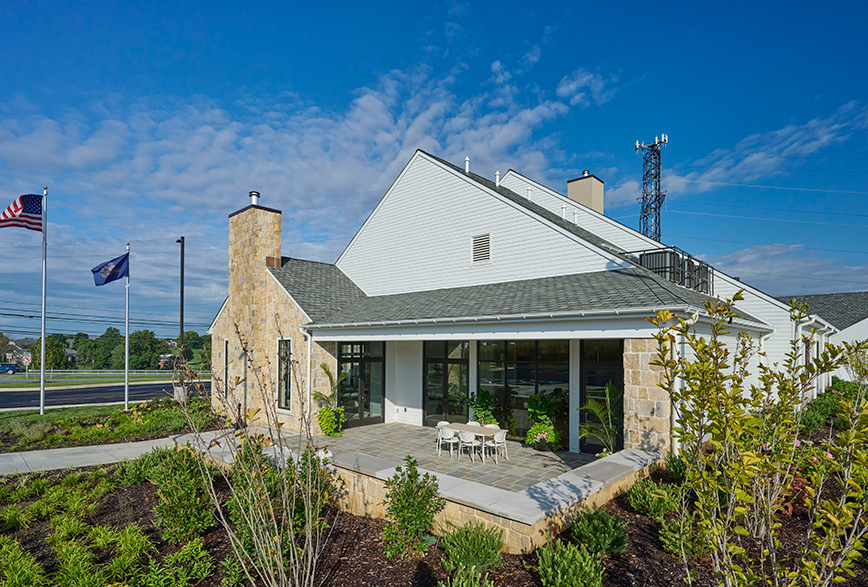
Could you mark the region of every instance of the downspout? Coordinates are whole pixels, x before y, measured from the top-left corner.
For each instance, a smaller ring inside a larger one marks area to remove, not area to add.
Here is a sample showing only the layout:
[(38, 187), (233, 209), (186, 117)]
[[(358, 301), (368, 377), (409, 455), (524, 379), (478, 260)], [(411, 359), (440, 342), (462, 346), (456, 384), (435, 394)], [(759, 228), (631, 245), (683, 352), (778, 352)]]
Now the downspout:
[(310, 405), (312, 394), (312, 387), (311, 380), (312, 370), (311, 366), (312, 356), (312, 333), (299, 326), (299, 328), (307, 344), (307, 363), (306, 386), (306, 416), (309, 421), (311, 410)]

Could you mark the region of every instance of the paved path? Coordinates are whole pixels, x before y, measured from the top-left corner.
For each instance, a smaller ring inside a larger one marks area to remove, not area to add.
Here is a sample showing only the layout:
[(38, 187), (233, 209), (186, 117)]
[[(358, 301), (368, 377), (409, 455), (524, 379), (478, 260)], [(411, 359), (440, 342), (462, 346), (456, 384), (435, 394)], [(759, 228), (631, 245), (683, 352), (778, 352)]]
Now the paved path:
[(158, 447), (173, 447), (172, 438), (104, 445), (75, 447), (8, 453), (0, 454), (0, 475), (6, 475), (16, 473), (21, 473), (116, 463), (126, 459), (135, 458)]

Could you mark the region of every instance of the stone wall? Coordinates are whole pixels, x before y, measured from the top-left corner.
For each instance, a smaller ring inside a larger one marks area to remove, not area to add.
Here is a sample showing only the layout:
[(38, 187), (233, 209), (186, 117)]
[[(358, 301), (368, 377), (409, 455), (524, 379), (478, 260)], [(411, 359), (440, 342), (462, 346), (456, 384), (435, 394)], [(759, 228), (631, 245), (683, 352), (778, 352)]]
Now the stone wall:
[[(229, 217), (229, 294), (227, 302), (212, 328), (212, 403), (234, 419), (246, 410), (261, 410), (256, 425), (272, 425), (282, 421), (286, 430), (301, 431), (304, 426), (303, 417), (307, 412), (308, 342), (298, 327), (310, 321), (269, 273), (268, 264), (279, 265), (281, 250), (281, 212), (251, 205)], [(332, 371), (336, 371), (335, 344), (314, 342), (310, 350), (311, 391), (329, 392), (328, 380), (319, 365), (325, 362)], [(276, 410), (278, 395), (278, 343), (279, 339), (289, 339), (291, 351), (291, 405), (289, 410)], [(319, 433), (316, 423), (316, 406), (311, 406), (312, 433)], [(224, 343), (229, 340), (229, 356), (224, 356)], [(224, 366), (228, 366), (228, 381), (224, 381)], [(267, 421), (273, 417), (277, 422)]]
[[(530, 553), (547, 541), (548, 537), (566, 531), (583, 509), (597, 509), (625, 491), (641, 478), (647, 477), (658, 464), (652, 464), (628, 475), (575, 503), (533, 524), (524, 523), (491, 513), (480, 508), (471, 507), (446, 499), (445, 506), (435, 517), (435, 533), (442, 531), (449, 523), (461, 526), (473, 522), (480, 522), (487, 527), (497, 527), (503, 531), (504, 552), (512, 554)], [(340, 510), (355, 515), (380, 519), (385, 518), (385, 482), (378, 478), (359, 472), (340, 467), (336, 468), (345, 484), (345, 491), (337, 503)]]
[(625, 339), (624, 344), (624, 448), (648, 450), (659, 452), (668, 452), (670, 445), (671, 413), (671, 405), (668, 393), (658, 386), (662, 381), (662, 369), (651, 364), (657, 357), (657, 341), (653, 339)]

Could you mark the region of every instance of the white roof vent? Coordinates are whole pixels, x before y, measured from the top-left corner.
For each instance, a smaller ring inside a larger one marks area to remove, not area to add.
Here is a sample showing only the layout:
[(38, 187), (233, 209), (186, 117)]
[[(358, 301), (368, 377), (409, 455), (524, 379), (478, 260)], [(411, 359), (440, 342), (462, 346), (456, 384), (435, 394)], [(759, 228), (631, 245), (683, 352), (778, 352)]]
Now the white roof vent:
[(254, 206), (258, 205), (260, 193), (257, 191), (250, 191), (249, 194), (251, 202), (251, 205), (255, 205)]
[(472, 237), (472, 262), (475, 263), (482, 262), (490, 260), (490, 235), (488, 234), (481, 235)]

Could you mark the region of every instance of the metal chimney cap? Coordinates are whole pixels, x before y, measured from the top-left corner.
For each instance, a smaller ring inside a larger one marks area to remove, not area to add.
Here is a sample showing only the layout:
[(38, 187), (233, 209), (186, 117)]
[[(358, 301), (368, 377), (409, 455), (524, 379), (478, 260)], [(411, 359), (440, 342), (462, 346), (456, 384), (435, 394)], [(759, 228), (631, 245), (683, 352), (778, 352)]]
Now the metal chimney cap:
[(251, 202), (251, 205), (258, 205), (258, 202), (260, 194), (258, 191), (250, 191), (249, 194)]
[(590, 175), (590, 174), (589, 170), (583, 170), (582, 173), (583, 177), (586, 177)]

